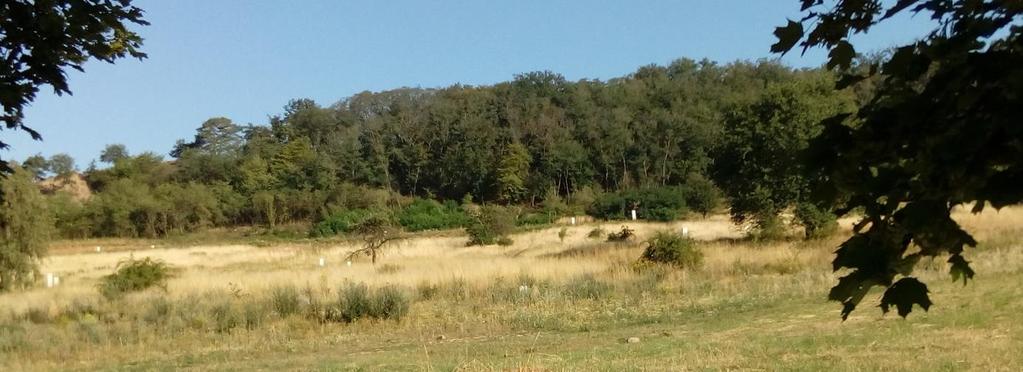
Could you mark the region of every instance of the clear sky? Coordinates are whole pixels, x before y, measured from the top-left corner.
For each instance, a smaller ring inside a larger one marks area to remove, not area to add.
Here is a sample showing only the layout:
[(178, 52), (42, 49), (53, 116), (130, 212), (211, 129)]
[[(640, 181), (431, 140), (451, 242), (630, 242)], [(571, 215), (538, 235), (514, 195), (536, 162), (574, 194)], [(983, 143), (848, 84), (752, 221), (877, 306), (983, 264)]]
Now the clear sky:
[[(0, 153), (3, 159), (21, 160), (32, 154), (70, 153), (83, 169), (107, 143), (124, 143), (132, 154), (150, 150), (165, 155), (177, 139), (190, 138), (205, 119), (222, 115), (240, 123), (266, 124), (268, 115), (279, 113), (290, 98), (312, 98), (325, 106), (361, 91), (378, 91), (401, 87), (438, 87), (458, 83), (480, 85), (508, 80), (518, 73), (549, 69), (573, 80), (584, 78), (606, 79), (621, 76), (649, 63), (665, 64), (679, 57), (720, 61), (771, 59), (772, 29), (799, 15), (799, 0), (677, 0), (673, 1), (493, 0), (462, 1), (220, 0), (135, 0), (153, 25), (137, 29), (145, 39), (146, 61), (122, 60), (114, 65), (90, 61), (85, 73), (69, 72), (72, 96), (56, 97), (47, 86), (26, 113), (26, 124), (42, 132), (44, 142), (31, 141), (23, 132), (0, 131), (13, 149)], [(905, 43), (923, 35), (931, 26), (926, 17), (904, 16), (853, 40), (860, 50), (884, 48)], [(819, 66), (824, 60), (824, 52), (786, 55), (782, 61), (794, 66)]]

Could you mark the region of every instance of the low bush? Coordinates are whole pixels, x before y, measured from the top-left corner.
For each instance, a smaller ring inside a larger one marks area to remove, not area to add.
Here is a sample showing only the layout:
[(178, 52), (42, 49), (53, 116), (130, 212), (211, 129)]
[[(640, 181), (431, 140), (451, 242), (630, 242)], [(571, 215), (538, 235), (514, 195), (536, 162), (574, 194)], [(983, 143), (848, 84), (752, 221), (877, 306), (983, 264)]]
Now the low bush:
[(235, 328), (244, 324), (245, 320), (243, 315), (230, 300), (220, 300), (210, 308), (210, 315), (212, 319), (214, 331), (218, 333), (228, 333)]
[(282, 317), (286, 317), (299, 312), (300, 310), (300, 298), (299, 291), (293, 286), (277, 286), (272, 288), (270, 292), (270, 303), (272, 310)]
[(622, 226), (621, 230), (616, 233), (609, 233), (606, 240), (609, 242), (625, 242), (633, 239), (635, 235), (633, 230), (626, 226)]
[(353, 209), (351, 210), (346, 210), (332, 214), (316, 224), (315, 224), (310, 232), (310, 236), (315, 237), (326, 237), (353, 232), (362, 222), (371, 218), (380, 217), (386, 213), (363, 209)]
[(595, 217), (610, 220), (630, 219), (633, 206), (637, 208), (637, 218), (659, 221), (671, 221), (677, 219), (687, 212), (685, 196), (686, 189), (679, 187), (665, 187), (651, 187), (603, 194), (596, 198), (587, 210), (588, 214)]
[(539, 226), (552, 224), (557, 220), (558, 214), (552, 212), (542, 211), (537, 212), (530, 212), (524, 213), (516, 219), (516, 225), (521, 226)]
[(407, 206), (398, 214), (397, 219), (398, 223), (408, 231), (415, 231), (449, 229), (463, 227), (469, 222), (469, 217), (460, 207), (456, 202), (449, 201), (442, 204), (434, 200), (428, 199), (416, 199), (414, 202)]
[(352, 322), (358, 319), (366, 317), (372, 312), (372, 303), (368, 287), (363, 283), (348, 283), (339, 292), (339, 298), (335, 307), (327, 314), (328, 320), (344, 322)]
[(152, 287), (158, 287), (166, 289), (166, 281), (172, 277), (172, 268), (162, 261), (147, 257), (140, 260), (132, 258), (119, 262), (114, 273), (103, 277), (98, 286), (100, 293), (108, 299), (116, 299), (127, 293), (139, 291)]
[(467, 245), (484, 245), (504, 243), (504, 245), (510, 244), (511, 240), (506, 236), (515, 229), (515, 217), (513, 212), (509, 208), (493, 205), (487, 205), (480, 208), (478, 212), (475, 212), (470, 223), (466, 228), (466, 231), (469, 236), (469, 241)]
[(597, 228), (592, 229), (587, 235), (588, 238), (593, 239), (601, 239), (605, 237), (606, 232), (603, 228), (599, 227), (595, 227)]
[(696, 242), (690, 238), (666, 231), (662, 231), (657, 233), (647, 241), (647, 246), (642, 256), (643, 260), (651, 262), (666, 264), (689, 269), (697, 269), (702, 265), (703, 259), (702, 251), (700, 251)]
[(335, 213), (315, 224), (310, 232), (309, 236), (316, 237), (325, 237), (343, 234), (355, 234), (362, 233), (361, 229), (367, 224), (385, 225), (389, 226), (394, 224), (394, 217), (388, 210), (382, 209), (354, 209)]
[(822, 208), (810, 203), (799, 203), (795, 209), (795, 220), (804, 227), (804, 237), (807, 239), (814, 239), (827, 237), (833, 234), (837, 231), (838, 227), (836, 216), (828, 209)]
[(372, 301), (372, 309), (370, 316), (381, 319), (395, 320), (399, 320), (404, 317), (408, 313), (410, 305), (409, 297), (399, 288), (393, 285), (389, 285), (380, 288), (375, 291)]
[(339, 293), (339, 298), (334, 308), (327, 312), (327, 320), (350, 323), (359, 319), (368, 318), (399, 320), (408, 314), (411, 302), (408, 295), (398, 287), (389, 285), (372, 291), (363, 283), (348, 283)]
[(786, 224), (782, 222), (781, 218), (775, 215), (765, 215), (767, 216), (758, 217), (753, 223), (753, 228), (748, 237), (755, 242), (774, 241), (786, 239), (789, 234), (788, 229)]

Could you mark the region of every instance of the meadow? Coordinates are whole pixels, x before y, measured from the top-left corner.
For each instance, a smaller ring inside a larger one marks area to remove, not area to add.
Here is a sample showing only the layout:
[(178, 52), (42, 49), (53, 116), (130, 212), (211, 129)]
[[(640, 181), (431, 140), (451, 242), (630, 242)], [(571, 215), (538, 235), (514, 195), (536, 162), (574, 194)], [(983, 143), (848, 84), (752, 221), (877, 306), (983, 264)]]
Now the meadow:
[[(849, 233), (849, 220), (835, 237), (810, 241), (752, 242), (722, 215), (665, 223), (628, 222), (638, 238), (619, 244), (588, 236), (592, 230), (617, 231), (624, 223), (586, 223), (548, 227), (514, 235), (512, 246), (467, 247), (461, 231), (419, 233), (387, 246), (377, 265), (360, 256), (349, 265), (343, 258), (359, 241), (319, 240), (282, 241), (265, 244), (184, 242), (169, 240), (96, 240), (56, 242), (41, 269), (61, 276), (60, 286), (0, 294), (0, 363), (4, 370), (466, 370), (1019, 370), (1023, 361), (1023, 207), (973, 214), (957, 211), (954, 217), (982, 243), (968, 255), (979, 275), (967, 285), (952, 283), (943, 260), (924, 262), (915, 273), (929, 284), (934, 305), (927, 313), (918, 308), (906, 319), (879, 312), (876, 292), (846, 321), (841, 321), (838, 304), (824, 300), (839, 274), (831, 272), (831, 252)], [(159, 259), (174, 267), (174, 277), (163, 287), (108, 300), (97, 292), (97, 283), (127, 257)], [(701, 268), (683, 269), (636, 264), (646, 238), (659, 230), (680, 231), (684, 226), (698, 243), (705, 259)], [(369, 293), (386, 293), (401, 311), (395, 315), (341, 321), (331, 315), (331, 306), (363, 283)]]

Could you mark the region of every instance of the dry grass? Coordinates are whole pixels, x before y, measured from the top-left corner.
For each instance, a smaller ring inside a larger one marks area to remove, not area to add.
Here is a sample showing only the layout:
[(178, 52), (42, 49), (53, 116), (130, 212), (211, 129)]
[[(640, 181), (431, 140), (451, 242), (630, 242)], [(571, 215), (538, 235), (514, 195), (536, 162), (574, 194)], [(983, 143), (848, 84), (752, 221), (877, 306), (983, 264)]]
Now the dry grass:
[[(974, 215), (959, 210), (954, 217), (982, 242), (981, 248), (968, 252), (979, 279), (966, 288), (948, 284), (946, 263), (926, 261), (917, 273), (931, 282), (936, 308), (929, 313), (915, 314), (909, 323), (878, 322), (878, 312), (870, 307), (873, 297), (845, 323), (837, 322), (837, 305), (821, 301), (836, 276), (830, 272), (831, 251), (848, 233), (849, 221), (843, 221), (843, 233), (829, 240), (810, 242), (793, 241), (753, 244), (740, 240), (742, 234), (723, 216), (668, 224), (628, 223), (641, 240), (664, 228), (677, 231), (686, 226), (694, 238), (704, 241), (705, 266), (697, 271), (637, 269), (632, 264), (643, 249), (639, 243), (612, 244), (585, 237), (595, 227), (617, 232), (622, 223), (587, 223), (569, 227), (563, 243), (556, 227), (516, 235), (512, 246), (465, 247), (466, 238), (455, 233), (413, 237), (387, 248), (376, 267), (363, 258), (349, 266), (340, 261), (356, 244), (311, 242), (260, 247), (241, 245), (143, 248), (99, 253), (68, 249), (46, 259), (42, 270), (62, 276), (62, 286), (0, 295), (0, 318), (21, 319), (34, 311), (49, 319), (85, 303), (119, 315), (110, 320), (74, 320), (66, 324), (28, 323), (20, 337), (48, 339), (55, 347), (41, 347), (41, 341), (24, 340), (30, 347), (0, 357), (16, 369), (125, 367), (139, 362), (134, 368), (258, 369), (323, 367), (330, 368), (491, 370), (498, 369), (667, 369), (700, 366), (716, 369), (833, 369), (928, 369), (954, 359), (971, 368), (994, 369), (1021, 361), (1006, 350), (1020, 350), (1023, 328), (1013, 325), (1012, 314), (1023, 309), (1019, 280), (1023, 278), (1023, 209), (1010, 208)], [(298, 317), (266, 318), (267, 324), (251, 329), (225, 333), (215, 331), (216, 318), (194, 320), (182, 315), (167, 323), (148, 324), (145, 314), (165, 303), (186, 313), (219, 314), (220, 308), (254, 312), (273, 287), (293, 286), (327, 298), (344, 282), (365, 282), (373, 288), (395, 283), (418, 297), (406, 321), (321, 325)], [(131, 254), (158, 258), (181, 269), (164, 293), (145, 293), (118, 303), (101, 303), (95, 289), (97, 279)], [(896, 351), (875, 346), (882, 340), (902, 343), (933, 357), (918, 364), (876, 364)], [(974, 348), (975, 355), (948, 352), (938, 340), (952, 340)], [(620, 340), (635, 335), (645, 338), (642, 346), (622, 350)], [(1015, 286), (999, 286), (988, 278), (1013, 278)], [(318, 267), (319, 257), (326, 258), (327, 267)], [(322, 351), (344, 349), (342, 355)], [(139, 242), (123, 241), (125, 248)]]

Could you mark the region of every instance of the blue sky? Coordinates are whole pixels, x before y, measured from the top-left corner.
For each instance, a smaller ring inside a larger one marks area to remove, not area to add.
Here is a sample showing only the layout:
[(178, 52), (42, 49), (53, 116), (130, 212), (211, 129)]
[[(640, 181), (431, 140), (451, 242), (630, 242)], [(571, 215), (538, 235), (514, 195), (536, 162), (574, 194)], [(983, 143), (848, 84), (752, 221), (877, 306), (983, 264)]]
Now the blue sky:
[[(46, 86), (26, 113), (25, 123), (44, 134), (44, 142), (35, 142), (22, 132), (0, 131), (12, 149), (0, 153), (3, 159), (21, 160), (32, 154), (70, 153), (83, 169), (107, 143), (124, 143), (132, 153), (152, 151), (165, 155), (178, 138), (189, 138), (205, 119), (222, 115), (240, 123), (266, 124), (268, 115), (278, 113), (291, 98), (311, 98), (325, 105), (362, 91), (378, 91), (405, 86), (436, 87), (458, 83), (478, 85), (508, 80), (518, 73), (540, 70), (559, 72), (571, 81), (586, 78), (606, 79), (621, 76), (649, 63), (665, 64), (679, 57), (727, 62), (771, 57), (772, 29), (799, 15), (799, 0), (557, 1), (375, 1), (135, 0), (153, 25), (137, 29), (144, 38), (148, 60), (123, 60), (114, 65), (90, 62), (85, 73), (69, 72), (72, 96), (55, 97)], [(923, 35), (930, 25), (926, 18), (906, 15), (853, 40), (860, 50), (883, 48), (907, 42)], [(793, 66), (818, 66), (825, 58), (820, 50), (801, 56), (797, 53), (785, 56), (782, 61)]]

